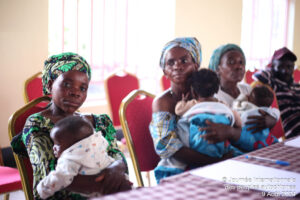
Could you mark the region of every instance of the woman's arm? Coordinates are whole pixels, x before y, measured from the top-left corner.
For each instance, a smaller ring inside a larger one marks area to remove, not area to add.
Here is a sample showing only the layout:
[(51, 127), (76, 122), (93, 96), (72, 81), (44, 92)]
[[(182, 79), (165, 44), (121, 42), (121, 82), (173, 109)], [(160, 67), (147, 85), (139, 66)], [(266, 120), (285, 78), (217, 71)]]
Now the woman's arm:
[(241, 128), (239, 127), (232, 127), (228, 125), (216, 123), (214, 123), (208, 120), (206, 120), (207, 127), (201, 128), (199, 129), (202, 131), (206, 131), (207, 134), (200, 136), (202, 137), (208, 141), (208, 143), (215, 143), (222, 142), (228, 140), (234, 142), (238, 141), (240, 137), (241, 133)]
[(132, 184), (125, 176), (126, 166), (123, 162), (119, 160), (120, 161), (115, 161), (114, 163), (97, 175), (77, 175), (74, 179), (72, 183), (67, 188), (68, 190), (81, 193), (87, 193), (98, 192), (102, 194), (110, 194), (114, 193), (128, 189), (130, 189)]
[[(26, 147), (29, 158), (32, 166), (33, 174), (33, 192), (34, 198), (39, 198), (39, 195), (37, 191), (37, 184), (45, 177), (46, 177), (49, 172), (55, 168), (55, 159), (52, 148), (53, 147), (53, 143), (49, 136), (49, 131), (52, 127), (54, 125), (44, 119), (45, 118), (38, 113), (32, 115), (27, 119), (23, 130), (22, 137), (22, 141)], [(63, 199), (67, 197), (67, 193), (65, 191), (61, 191), (56, 193), (48, 199)]]
[(180, 161), (185, 163), (190, 166), (198, 167), (203, 166), (209, 164), (215, 163), (233, 157), (233, 152), (230, 152), (224, 155), (222, 158), (212, 157), (205, 155), (186, 147), (183, 147), (177, 151), (174, 155), (174, 157)]

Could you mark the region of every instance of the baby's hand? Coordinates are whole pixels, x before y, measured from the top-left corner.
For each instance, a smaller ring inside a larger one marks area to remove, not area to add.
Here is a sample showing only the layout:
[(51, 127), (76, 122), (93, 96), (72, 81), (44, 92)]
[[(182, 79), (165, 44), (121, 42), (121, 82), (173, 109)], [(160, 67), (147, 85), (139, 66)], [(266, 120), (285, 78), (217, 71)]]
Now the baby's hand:
[(189, 93), (189, 92), (185, 94), (182, 94), (182, 101), (187, 101), (190, 94)]

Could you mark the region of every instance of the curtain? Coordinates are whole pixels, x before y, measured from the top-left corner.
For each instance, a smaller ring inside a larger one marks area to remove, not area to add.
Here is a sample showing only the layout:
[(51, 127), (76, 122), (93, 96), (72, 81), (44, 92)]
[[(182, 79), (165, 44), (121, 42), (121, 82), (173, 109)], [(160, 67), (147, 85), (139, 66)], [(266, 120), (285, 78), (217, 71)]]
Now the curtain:
[(245, 67), (249, 70), (254, 71), (254, 69), (263, 69), (269, 62), (275, 50), (288, 45), (288, 40), (291, 38), (288, 38), (289, 24), (289, 8), (290, 0), (243, 0), (242, 34), (241, 41), (241, 46), (245, 53), (247, 61), (247, 66)]
[(159, 78), (162, 73), (159, 67), (159, 57), (164, 44), (169, 40), (173, 39), (175, 30), (175, 0), (74, 0), (50, 0), (49, 5), (49, 55), (64, 52), (75, 52), (83, 56), (88, 61), (92, 68), (92, 80), (90, 84), (87, 102), (98, 102), (105, 99), (104, 80), (109, 74), (118, 69), (124, 69), (129, 72), (134, 74), (139, 78), (141, 88), (153, 93), (160, 92), (160, 87)]

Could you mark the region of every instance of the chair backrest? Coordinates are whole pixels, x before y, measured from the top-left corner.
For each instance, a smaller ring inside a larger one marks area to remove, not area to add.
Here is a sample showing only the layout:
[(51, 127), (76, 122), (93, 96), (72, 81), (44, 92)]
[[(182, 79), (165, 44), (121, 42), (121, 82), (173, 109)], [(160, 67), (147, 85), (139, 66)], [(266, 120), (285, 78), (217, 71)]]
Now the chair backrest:
[[(272, 135), (273, 135), (277, 138), (283, 138), (281, 139), (285, 140), (285, 134), (284, 129), (282, 123), (281, 116), (275, 125), (271, 130), (272, 131), (270, 131)], [(273, 91), (274, 97), (274, 99), (272, 103), (271, 107), (276, 108), (279, 110), (278, 102), (277, 101), (276, 95)]]
[(124, 98), (121, 104), (119, 114), (123, 132), (125, 136), (127, 146), (129, 150), (137, 180), (139, 186), (143, 187), (144, 185), (141, 174), (141, 171), (149, 171), (154, 169), (157, 165), (160, 159), (156, 153), (154, 147), (153, 141), (149, 129), (149, 125), (151, 121), (152, 117), (152, 102), (154, 98), (154, 95), (142, 90), (134, 90)]
[[(32, 114), (35, 113), (42, 111), (45, 108), (43, 108), (37, 105), (41, 102), (50, 102), (51, 98), (47, 96), (43, 96), (36, 99), (30, 102), (12, 114), (9, 120), (8, 127), (9, 137), (11, 141), (13, 137), (18, 134), (22, 131), (27, 118)], [(33, 188), (33, 173), (31, 165), (29, 158), (25, 158), (24, 156), (20, 156), (14, 153), (14, 157), (16, 161), (17, 166), (21, 176), (23, 190), (25, 195), (26, 199), (29, 200), (33, 199), (32, 186)]]
[(257, 70), (256, 69), (253, 71), (248, 70), (245, 72), (245, 76), (244, 79), (247, 84), (251, 84), (254, 80), (253, 80), (252, 76)]
[[(282, 123), (281, 116), (280, 118), (275, 125), (270, 131), (270, 133), (276, 137), (277, 138), (282, 138), (282, 140), (285, 140), (285, 134), (284, 129)], [(276, 108), (280, 111), (279, 108), (275, 92), (273, 90), (270, 86), (264, 84), (258, 81), (256, 81), (252, 83), (251, 86), (254, 87), (257, 85), (264, 85), (268, 87), (273, 93), (274, 97), (274, 99), (271, 105), (271, 107)]]
[(300, 68), (299, 70), (298, 68), (294, 70), (294, 75), (293, 73), (294, 77), (294, 82), (299, 83), (300, 83)]
[(163, 91), (164, 91), (170, 88), (171, 84), (170, 80), (165, 77), (163, 74), (160, 79), (160, 83), (162, 90)]
[(112, 115), (112, 119), (114, 126), (120, 126), (119, 113), (118, 115), (120, 105), (123, 98), (131, 92), (131, 91), (139, 88), (139, 82), (138, 78), (134, 75), (122, 70), (119, 71), (115, 72), (106, 78), (104, 83), (105, 85), (106, 95), (110, 109)]
[[(39, 97), (40, 97), (44, 96), (43, 92), (42, 79), (41, 74), (42, 76), (42, 72), (38, 72), (26, 80), (24, 84), (24, 99), (25, 103), (27, 103)], [(46, 102), (42, 102), (37, 105), (40, 107), (44, 107), (47, 105)]]

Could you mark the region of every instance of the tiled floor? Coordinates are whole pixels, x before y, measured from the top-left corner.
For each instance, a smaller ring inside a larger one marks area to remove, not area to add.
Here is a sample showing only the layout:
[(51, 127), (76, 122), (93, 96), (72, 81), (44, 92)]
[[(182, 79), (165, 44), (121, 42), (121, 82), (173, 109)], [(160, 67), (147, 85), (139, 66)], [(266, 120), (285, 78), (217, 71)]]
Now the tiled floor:
[[(25, 200), (24, 192), (20, 190), (15, 192), (10, 193), (9, 200)], [(0, 194), (0, 200), (3, 200), (4, 199), (4, 195), (2, 194)]]
[[(132, 162), (128, 153), (125, 149), (124, 151), (125, 151), (124, 153), (127, 159), (129, 170), (129, 178), (131, 182), (133, 182), (135, 188), (137, 185), (137, 183), (134, 171), (132, 164)], [(10, 193), (10, 200), (25, 200), (25, 197), (23, 191), (18, 191)], [(156, 184), (155, 178), (154, 176), (153, 172), (154, 171), (150, 172), (150, 180), (151, 186), (157, 185)], [(143, 179), (144, 181), (145, 179), (145, 185), (148, 186), (148, 182), (146, 177), (146, 173), (142, 173)], [(3, 200), (4, 198), (2, 194), (0, 194), (0, 200)]]

